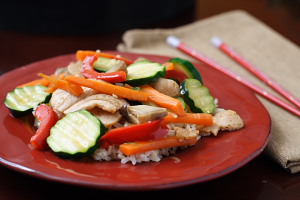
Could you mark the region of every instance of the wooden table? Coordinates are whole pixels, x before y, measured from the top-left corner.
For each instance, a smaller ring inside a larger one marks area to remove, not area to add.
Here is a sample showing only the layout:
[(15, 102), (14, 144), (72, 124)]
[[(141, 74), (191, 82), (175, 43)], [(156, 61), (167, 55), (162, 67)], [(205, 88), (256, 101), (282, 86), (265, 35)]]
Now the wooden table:
[[(182, 198), (213, 199), (300, 199), (300, 174), (290, 174), (285, 171), (277, 164), (263, 154), (261, 154), (247, 165), (230, 174), (215, 180), (175, 189), (146, 192), (140, 192), (108, 191), (82, 187), (53, 182), (40, 179), (25, 175), (2, 166), (0, 166), (0, 199), (57, 199), (61, 193), (70, 199), (77, 197), (85, 199), (92, 198), (121, 198), (128, 197), (134, 199), (138, 199), (147, 197), (152, 198), (161, 198), (162, 194), (169, 199), (178, 197)], [(75, 34), (66, 33), (62, 34), (56, 33), (45, 33), (2, 29), (0, 32), (0, 74), (38, 60), (44, 59), (59, 55), (73, 53), (79, 49), (92, 49), (115, 50), (117, 44), (123, 41), (121, 37), (126, 29), (120, 30), (98, 31), (100, 32)], [(242, 9), (247, 11), (293, 42), (300, 46), (300, 28), (299, 24), (300, 14), (300, 4), (295, 0), (288, 1), (272, 0), (228, 0), (224, 1), (214, 0), (198, 0), (194, 6), (189, 8), (185, 11), (169, 19), (166, 19), (142, 26), (142, 28), (153, 28), (158, 27), (165, 28), (169, 28), (178, 26), (211, 16), (222, 12), (237, 9)]]

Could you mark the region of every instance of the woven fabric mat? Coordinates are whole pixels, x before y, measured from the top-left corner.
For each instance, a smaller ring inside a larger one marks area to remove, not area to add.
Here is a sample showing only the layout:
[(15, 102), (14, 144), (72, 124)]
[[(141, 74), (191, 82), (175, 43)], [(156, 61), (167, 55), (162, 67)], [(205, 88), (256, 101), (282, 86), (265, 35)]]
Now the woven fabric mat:
[[(210, 42), (211, 37), (215, 36), (219, 37), (233, 48), (242, 54), (245, 58), (287, 89), (298, 98), (300, 98), (300, 89), (299, 85), (300, 81), (300, 48), (273, 30), (269, 27), (246, 12), (241, 10), (234, 10), (182, 26), (170, 29), (135, 29), (126, 31), (123, 36), (123, 42), (117, 46), (117, 50), (129, 52), (170, 56), (171, 57), (179, 57), (196, 62), (197, 61), (166, 44), (166, 36), (173, 35), (178, 37), (184, 42), (211, 59), (231, 70), (268, 91), (276, 95), (276, 93), (230, 58), (212, 45)], [(272, 122), (272, 131), (270, 140), (263, 153), (267, 154), (286, 170), (291, 173), (295, 173), (300, 172), (300, 123), (299, 118), (293, 115), (263, 98), (259, 96), (258, 97), (269, 112)]]

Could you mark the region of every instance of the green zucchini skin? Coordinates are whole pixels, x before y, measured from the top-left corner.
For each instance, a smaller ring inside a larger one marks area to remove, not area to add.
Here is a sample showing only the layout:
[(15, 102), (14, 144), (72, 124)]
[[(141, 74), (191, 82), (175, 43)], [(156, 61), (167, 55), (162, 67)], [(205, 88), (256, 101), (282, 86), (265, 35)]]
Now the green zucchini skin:
[(159, 63), (151, 62), (147, 60), (136, 62), (127, 67), (127, 80), (124, 82), (134, 87), (149, 84), (157, 81), (160, 77), (165, 77), (166, 73), (166, 67)]
[(5, 100), (4, 99), (4, 103), (9, 110), (11, 115), (14, 117), (19, 118), (25, 116), (30, 115), (35, 107), (42, 103), (47, 103), (50, 101), (52, 94), (44, 91), (47, 87), (40, 85), (37, 85), (33, 86), (28, 86), (17, 88), (16, 88), (12, 91), (8, 92), (8, 93)]
[(177, 57), (169, 60), (168, 62), (170, 62), (174, 64), (174, 70), (179, 71), (184, 74), (187, 78), (191, 78), (198, 79), (203, 85), (203, 82), (202, 77), (200, 73), (192, 63), (187, 60), (181, 58), (177, 58)]
[(186, 103), (182, 97), (180, 96), (176, 97), (174, 97), (174, 98), (178, 99), (181, 103), (185, 111), (187, 111), (187, 107)]
[(215, 107), (214, 98), (210, 93), (208, 88), (202, 85), (200, 81), (197, 79), (185, 79), (182, 83), (180, 87), (180, 91), (182, 96), (183, 96), (184, 100), (189, 107), (190, 110), (195, 113), (205, 113), (212, 114), (214, 111)]
[(66, 159), (78, 159), (91, 156), (99, 146), (98, 141), (106, 132), (106, 128), (100, 120), (89, 112), (85, 110), (79, 110), (68, 114), (60, 120), (52, 127), (50, 131), (50, 136), (46, 139), (49, 146), (58, 157)]

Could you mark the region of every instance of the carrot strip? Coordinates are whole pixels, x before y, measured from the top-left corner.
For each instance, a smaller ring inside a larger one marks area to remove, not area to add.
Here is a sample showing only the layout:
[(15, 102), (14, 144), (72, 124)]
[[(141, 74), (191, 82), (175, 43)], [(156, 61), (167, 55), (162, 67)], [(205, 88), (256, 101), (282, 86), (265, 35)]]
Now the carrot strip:
[(48, 76), (44, 74), (40, 73), (38, 73), (38, 75), (44, 78), (50, 82), (51, 84), (55, 85), (55, 87), (62, 89), (74, 95), (78, 96), (83, 93), (83, 88), (77, 85), (71, 84), (65, 80)]
[(26, 83), (22, 84), (16, 87), (34, 86), (37, 85), (42, 85), (48, 87), (50, 84), (51, 83), (47, 80), (43, 78), (39, 79), (36, 79)]
[(45, 91), (45, 92), (52, 93), (57, 89), (57, 86), (52, 84), (53, 85), (48, 86), (48, 87)]
[(179, 123), (192, 124), (205, 125), (209, 126), (213, 125), (213, 119), (211, 114), (201, 113), (185, 113), (187, 114), (182, 117), (183, 116), (175, 116), (171, 113), (170, 113), (165, 117), (164, 118), (164, 122), (167, 123), (173, 122), (174, 123)]
[(86, 56), (91, 56), (104, 57), (113, 59), (122, 60), (128, 65), (132, 64), (133, 62), (123, 57), (114, 55), (112, 54), (104, 53), (95, 51), (85, 50), (79, 50), (76, 52), (76, 56), (77, 60), (83, 61), (84, 60)]
[(195, 137), (187, 139), (181, 139), (177, 137), (173, 136), (174, 137), (165, 137), (155, 140), (146, 141), (142, 141), (131, 143), (125, 143), (120, 145), (119, 147), (121, 152), (126, 155), (133, 155), (138, 153), (142, 153), (153, 150), (170, 147), (181, 146), (185, 146), (192, 145), (196, 144), (197, 140), (197, 137)]
[(163, 64), (166, 68), (166, 71), (174, 70), (174, 63), (168, 62), (167, 62)]
[[(48, 87), (49, 87), (50, 83), (51, 84), (49, 80), (48, 82), (48, 80), (44, 78), (39, 78), (41, 79), (36, 79), (20, 85), (16, 87), (32, 86), (38, 85), (42, 85)], [(63, 74), (59, 74), (57, 77), (61, 79), (63, 75), (64, 77), (65, 75), (65, 73), (61, 73)], [(56, 77), (56, 75), (52, 74), (53, 75), (49, 75), (52, 77)]]
[[(46, 90), (45, 91), (45, 92), (52, 93), (57, 89), (57, 86), (53, 84), (50, 84)], [(60, 73), (62, 74), (58, 74), (57, 77), (59, 79), (64, 79), (64, 78), (66, 74), (64, 73)]]
[(60, 79), (64, 79), (64, 78), (66, 75), (66, 73), (61, 73), (57, 75), (57, 78)]
[(174, 98), (169, 96), (162, 93), (161, 93), (152, 87), (148, 85), (143, 85), (145, 86), (141, 86), (141, 91), (148, 93), (149, 95), (148, 99), (153, 102), (161, 106), (173, 111), (175, 113), (180, 116), (184, 116), (186, 113), (180, 101), (180, 100)]
[(91, 88), (101, 93), (110, 94), (114, 94), (118, 96), (119, 97), (128, 99), (132, 100), (145, 102), (148, 98), (148, 94), (147, 93), (119, 86), (104, 82), (91, 79), (87, 79), (79, 77), (69, 75), (64, 79), (70, 83), (82, 86)]

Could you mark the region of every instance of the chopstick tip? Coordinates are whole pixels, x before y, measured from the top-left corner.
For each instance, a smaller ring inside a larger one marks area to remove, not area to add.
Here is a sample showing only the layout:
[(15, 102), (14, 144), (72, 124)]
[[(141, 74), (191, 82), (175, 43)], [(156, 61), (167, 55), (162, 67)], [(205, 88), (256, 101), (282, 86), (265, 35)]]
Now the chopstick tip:
[(175, 48), (177, 48), (179, 45), (181, 41), (180, 40), (180, 39), (174, 36), (168, 36), (166, 40), (167, 43), (171, 46)]
[(220, 47), (221, 43), (222, 45), (222, 40), (218, 37), (215, 36), (211, 38), (211, 43), (216, 47)]

